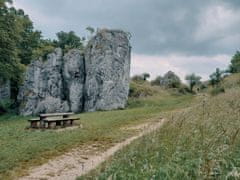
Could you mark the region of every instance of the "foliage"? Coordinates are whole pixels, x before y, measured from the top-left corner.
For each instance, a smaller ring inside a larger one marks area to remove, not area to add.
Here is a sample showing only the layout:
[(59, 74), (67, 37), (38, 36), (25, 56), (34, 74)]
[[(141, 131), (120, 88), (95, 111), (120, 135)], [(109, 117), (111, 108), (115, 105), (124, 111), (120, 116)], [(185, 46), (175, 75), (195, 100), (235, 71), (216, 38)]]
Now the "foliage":
[(14, 79), (16, 78), (16, 74), (20, 74), (23, 70), (23, 66), (21, 65), (20, 60), (18, 56), (18, 51), (17, 46), (20, 41), (21, 37), (20, 38), (21, 29), (19, 29), (19, 25), (17, 21), (16, 22), (16, 17), (14, 8), (9, 8), (6, 6), (6, 2), (10, 2), (12, 1), (7, 1), (1, 0), (0, 3), (0, 76), (1, 78), (6, 80), (10, 79)]
[(1, 99), (0, 102), (0, 115), (2, 115), (3, 114), (11, 111), (11, 107), (13, 103), (13, 101), (8, 99)]
[(157, 76), (154, 80), (151, 81), (151, 85), (154, 86), (160, 86), (160, 81), (161, 83), (162, 77), (161, 76)]
[(220, 81), (221, 82), (223, 78), (222, 76), (224, 72), (219, 69), (218, 67), (214, 73), (210, 75), (210, 82), (212, 86), (217, 85), (219, 85)]
[(233, 57), (232, 56), (230, 67), (230, 72), (232, 73), (236, 73), (240, 72), (240, 53), (238, 50)]
[(20, 38), (21, 38), (19, 43), (17, 44), (18, 52), (19, 52), (18, 55), (21, 61), (21, 63), (26, 65), (30, 64), (30, 63), (33, 58), (33, 51), (37, 48), (39, 47), (41, 38), (41, 32), (39, 31), (35, 31), (33, 25), (32, 21), (29, 19), (28, 15), (25, 14), (23, 10), (15, 10), (14, 8), (13, 12), (14, 10), (17, 19), (16, 20), (17, 23), (18, 21), (19, 29), (21, 29)]
[(144, 80), (142, 75), (134, 75), (131, 79), (132, 81), (140, 83), (144, 83)]
[(129, 95), (129, 97), (133, 97), (136, 98), (141, 97), (152, 96), (155, 92), (156, 94), (156, 89), (155, 91), (152, 87), (151, 89), (151, 86), (146, 83), (140, 83), (132, 81), (130, 84)]
[(42, 57), (44, 61), (45, 60), (47, 59), (47, 56), (48, 54), (53, 52), (55, 48), (53, 42), (50, 40), (41, 40), (40, 43), (39, 47), (34, 50), (33, 53), (33, 59), (39, 59), (37, 58)]
[(11, 98), (16, 99), (18, 91), (19, 86), (22, 81), (23, 75), (24, 70), (25, 72), (25, 65), (29, 64), (33, 57), (33, 51), (39, 47), (40, 37), (41, 39), (41, 34), (39, 31), (35, 31), (32, 23), (28, 16), (25, 14), (23, 10), (17, 10), (11, 6), (7, 6), (6, 2), (11, 3), (11, 1), (1, 0), (0, 3), (0, 77), (5, 80), (11, 80)]
[(148, 73), (144, 73), (142, 74), (143, 78), (144, 82), (145, 81), (149, 78), (150, 78), (150, 74)]
[(95, 29), (93, 27), (89, 26), (85, 29), (92, 35), (95, 33)]
[(193, 90), (194, 86), (195, 86), (201, 82), (200, 79), (201, 81), (201, 77), (196, 75), (193, 73), (191, 74), (186, 76), (185, 79), (187, 81), (188, 81), (190, 87), (190, 91), (193, 92)]
[(71, 49), (75, 48), (79, 49), (83, 49), (83, 43), (80, 37), (76, 35), (74, 31), (66, 32), (61, 31), (56, 34), (57, 36), (57, 40), (54, 41), (55, 46), (58, 47), (62, 48), (65, 52)]
[(142, 73), (144, 74), (136, 75), (135, 75), (131, 78), (133, 82), (134, 81), (140, 83), (140, 82), (144, 83), (145, 80), (146, 82), (149, 77), (150, 79), (150, 74), (148, 73)]

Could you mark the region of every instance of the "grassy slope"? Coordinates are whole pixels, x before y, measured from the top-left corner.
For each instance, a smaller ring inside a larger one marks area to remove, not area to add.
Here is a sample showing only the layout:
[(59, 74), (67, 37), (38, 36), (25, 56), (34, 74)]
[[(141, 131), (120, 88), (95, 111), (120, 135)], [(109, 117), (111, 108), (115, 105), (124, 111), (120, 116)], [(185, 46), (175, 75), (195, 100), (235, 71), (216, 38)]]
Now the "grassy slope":
[(239, 83), (232, 82), (240, 82), (240, 75), (237, 74), (224, 80), (224, 86), (227, 88), (226, 93), (213, 97), (205, 96), (204, 95), (200, 103), (196, 104), (190, 108), (175, 113), (174, 116), (169, 117), (169, 121), (157, 132), (153, 133), (138, 140), (115, 155), (111, 160), (89, 174), (79, 179), (170, 179), (168, 180), (176, 179), (240, 179), (240, 88)]
[(83, 129), (78, 129), (70, 131), (58, 132), (46, 130), (47, 131), (25, 130), (25, 128), (28, 124), (25, 117), (14, 116), (8, 115), (0, 117), (0, 179), (10, 179), (15, 176), (21, 175), (28, 167), (46, 162), (50, 158), (58, 155), (72, 148), (85, 143), (90, 143), (94, 141), (99, 141), (107, 146), (113, 142), (119, 141), (129, 136), (130, 135), (125, 133), (119, 128), (128, 124), (137, 124), (146, 121), (150, 118), (160, 116), (162, 112), (188, 106), (193, 99), (192, 96), (173, 96), (166, 92), (161, 92), (160, 94), (149, 98), (143, 98), (139, 101), (133, 99), (129, 100), (129, 108), (125, 110), (102, 112), (86, 113), (80, 114), (81, 122), (83, 125)]

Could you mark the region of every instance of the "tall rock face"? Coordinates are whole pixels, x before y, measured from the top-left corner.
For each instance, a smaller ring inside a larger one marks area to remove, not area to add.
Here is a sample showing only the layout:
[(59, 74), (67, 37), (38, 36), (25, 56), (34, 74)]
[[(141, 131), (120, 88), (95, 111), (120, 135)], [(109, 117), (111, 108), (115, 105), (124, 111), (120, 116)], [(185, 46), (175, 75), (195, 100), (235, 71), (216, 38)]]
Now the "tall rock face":
[(58, 48), (52, 53), (48, 55), (46, 60), (40, 59), (32, 62), (29, 66), (26, 73), (25, 77), (25, 81), (23, 87), (21, 87), (18, 97), (18, 101), (20, 102), (20, 114), (25, 115), (32, 115), (40, 113), (49, 112), (57, 112), (68, 111), (69, 109), (68, 103), (65, 100), (63, 88), (62, 73), (62, 68), (63, 64), (62, 57), (62, 50)]
[(85, 102), (84, 109), (85, 111), (108, 110), (116, 109), (120, 108), (124, 108), (128, 97), (129, 86), (130, 76), (130, 55), (131, 49), (129, 41), (128, 34), (122, 31), (118, 30), (100, 30), (89, 42), (85, 52), (86, 77), (85, 90)]
[(10, 99), (11, 91), (10, 85), (10, 81), (9, 80), (7, 81), (0, 80), (0, 102), (1, 100)]
[(48, 55), (46, 60), (40, 59), (32, 62), (28, 68), (25, 77), (25, 81), (19, 92), (18, 99), (20, 105), (19, 108), (20, 115), (36, 115), (40, 113), (67, 112), (67, 111), (80, 112), (85, 111), (108, 110), (124, 108), (127, 101), (129, 88), (130, 74), (130, 54), (131, 48), (129, 42), (128, 34), (122, 31), (116, 30), (100, 30), (89, 42), (83, 55), (79, 50), (70, 50), (67, 54), (63, 55), (62, 50), (58, 48), (52, 53)]
[(85, 67), (84, 58), (82, 54), (81, 54), (79, 50), (71, 50), (64, 56), (63, 60), (64, 64), (63, 69), (63, 73), (64, 87), (66, 96), (69, 103), (70, 110), (73, 112), (78, 112), (82, 111), (84, 103), (84, 96), (83, 98), (84, 93), (85, 73)]

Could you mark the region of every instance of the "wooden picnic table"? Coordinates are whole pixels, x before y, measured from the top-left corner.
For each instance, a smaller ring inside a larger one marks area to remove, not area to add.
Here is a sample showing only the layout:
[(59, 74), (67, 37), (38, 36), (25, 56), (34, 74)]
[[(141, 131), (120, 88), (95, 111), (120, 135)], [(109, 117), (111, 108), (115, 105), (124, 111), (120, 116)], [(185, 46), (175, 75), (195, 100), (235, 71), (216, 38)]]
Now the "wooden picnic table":
[(75, 120), (79, 120), (79, 118), (75, 117), (73, 117), (71, 116), (75, 114), (71, 112), (68, 113), (55, 113), (41, 114), (40, 113), (39, 118), (31, 119), (29, 121), (31, 125), (31, 128), (51, 128), (62, 127), (73, 126)]

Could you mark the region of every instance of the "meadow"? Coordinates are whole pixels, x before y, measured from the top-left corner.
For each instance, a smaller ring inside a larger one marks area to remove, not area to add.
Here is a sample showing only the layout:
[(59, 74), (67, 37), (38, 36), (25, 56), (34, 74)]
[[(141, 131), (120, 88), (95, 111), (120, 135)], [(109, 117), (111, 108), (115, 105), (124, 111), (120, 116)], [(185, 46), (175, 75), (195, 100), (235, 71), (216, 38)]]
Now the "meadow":
[(165, 112), (170, 112), (177, 109), (188, 107), (196, 100), (193, 95), (178, 95), (165, 91), (161, 91), (161, 92), (149, 97), (135, 98), (129, 98), (128, 107), (124, 110), (119, 110), (104, 112), (82, 113), (77, 115), (82, 119), (78, 122), (82, 124), (83, 128), (58, 132), (51, 130), (47, 130), (43, 131), (39, 130), (30, 130), (25, 128), (29, 125), (27, 121), (30, 117), (23, 117), (9, 114), (7, 115), (0, 116), (0, 179), (12, 179), (19, 176), (25, 175), (29, 167), (31, 167), (42, 164), (52, 158), (62, 154), (73, 148), (78, 147), (85, 144), (89, 144), (95, 142), (99, 142), (106, 148), (112, 145), (113, 143), (121, 141), (133, 135), (121, 130), (121, 127), (129, 125), (136, 125), (144, 122), (149, 121), (153, 118), (162, 116)]
[(78, 178), (80, 179), (156, 179), (176, 180), (181, 179), (240, 179), (240, 89), (240, 76), (238, 74), (226, 78), (221, 84), (225, 88), (225, 92), (214, 96), (209, 95), (209, 93), (199, 94), (199, 101), (190, 107), (170, 114), (165, 114), (168, 120), (161, 129), (134, 142), (134, 143), (120, 151), (97, 169), (92, 171), (88, 175)]

